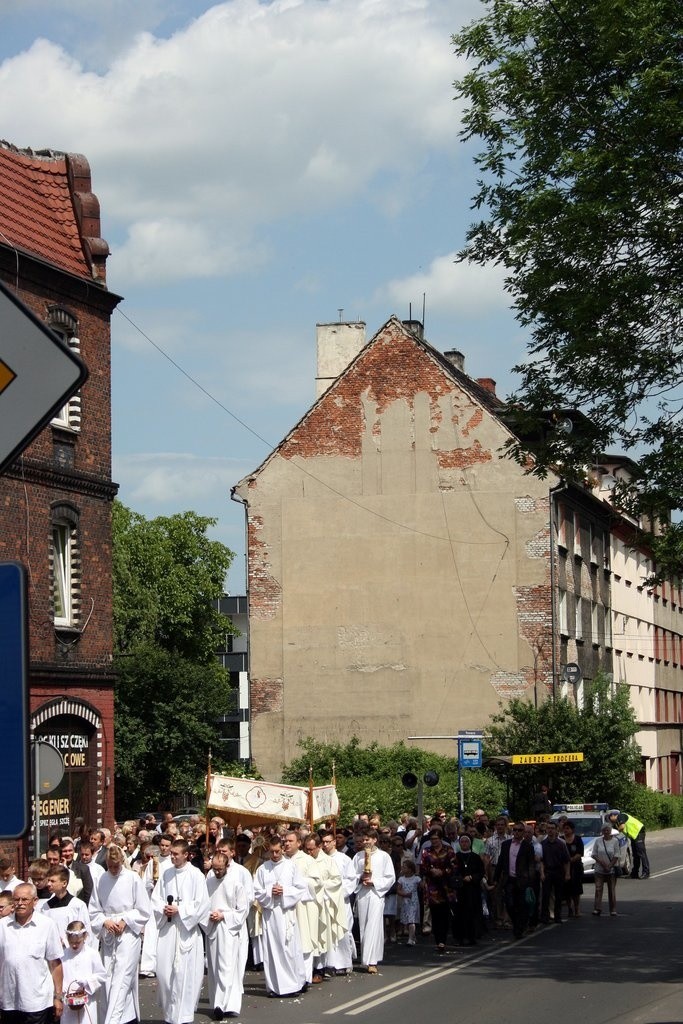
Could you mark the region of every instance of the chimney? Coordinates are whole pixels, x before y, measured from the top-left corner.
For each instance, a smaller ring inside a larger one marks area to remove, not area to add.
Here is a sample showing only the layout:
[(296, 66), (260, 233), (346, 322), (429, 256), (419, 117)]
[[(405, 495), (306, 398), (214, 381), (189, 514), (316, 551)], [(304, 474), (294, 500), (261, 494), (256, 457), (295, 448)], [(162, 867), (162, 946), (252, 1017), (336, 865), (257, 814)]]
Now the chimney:
[(464, 372), (465, 362), (464, 354), (458, 350), (452, 349), (454, 350), (445, 351), (444, 354), (445, 359), (453, 365), (459, 371)]
[(402, 320), (403, 326), (420, 340), (424, 340), (424, 329), (422, 321), (410, 319), (412, 320)]
[(359, 321), (348, 323), (339, 321), (332, 323), (316, 325), (317, 354), (316, 399), (322, 395), (356, 357), (365, 344), (365, 322)]
[(485, 390), (495, 396), (496, 394), (496, 381), (491, 378), (486, 377), (484, 378), (477, 378), (477, 383)]

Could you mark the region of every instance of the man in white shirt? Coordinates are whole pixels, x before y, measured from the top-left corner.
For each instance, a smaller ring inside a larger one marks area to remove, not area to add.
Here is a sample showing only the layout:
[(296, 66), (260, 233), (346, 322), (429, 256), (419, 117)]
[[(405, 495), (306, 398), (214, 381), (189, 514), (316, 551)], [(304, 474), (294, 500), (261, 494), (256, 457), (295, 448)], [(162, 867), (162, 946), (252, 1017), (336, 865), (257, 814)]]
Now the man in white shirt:
[(382, 960), (384, 948), (384, 924), (383, 920), (385, 897), (396, 881), (396, 875), (390, 855), (377, 848), (378, 832), (374, 829), (368, 829), (363, 837), (363, 849), (355, 855), (353, 862), (356, 878), (357, 907), (361, 941), (361, 960), (370, 974), (378, 974), (377, 964)]
[(55, 1018), (60, 1018), (64, 1008), (63, 997), (62, 946), (56, 925), (45, 915), (36, 913), (37, 893), (34, 884), (21, 882), (14, 890), (15, 914), (0, 920), (0, 1007), (8, 1020), (16, 1023), (49, 1024)]

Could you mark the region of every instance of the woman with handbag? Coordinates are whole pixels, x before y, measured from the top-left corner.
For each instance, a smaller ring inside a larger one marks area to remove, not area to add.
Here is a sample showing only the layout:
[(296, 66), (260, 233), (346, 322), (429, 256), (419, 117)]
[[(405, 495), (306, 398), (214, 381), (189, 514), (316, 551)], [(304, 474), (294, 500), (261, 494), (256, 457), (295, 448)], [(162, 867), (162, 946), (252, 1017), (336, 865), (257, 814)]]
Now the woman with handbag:
[(420, 861), (420, 871), (425, 890), (425, 897), (431, 912), (432, 930), (439, 953), (444, 951), (448, 934), (452, 910), (451, 902), (454, 882), (457, 871), (455, 861), (455, 853), (452, 848), (444, 843), (440, 829), (432, 829), (429, 834), (429, 844), (425, 844)]
[(591, 852), (595, 863), (594, 873), (595, 891), (593, 915), (600, 917), (601, 911), (603, 888), (607, 883), (609, 911), (610, 916), (617, 916), (616, 905), (616, 888), (619, 853), (619, 846), (618, 839), (613, 836), (612, 824), (606, 823), (601, 828), (601, 836), (596, 839)]

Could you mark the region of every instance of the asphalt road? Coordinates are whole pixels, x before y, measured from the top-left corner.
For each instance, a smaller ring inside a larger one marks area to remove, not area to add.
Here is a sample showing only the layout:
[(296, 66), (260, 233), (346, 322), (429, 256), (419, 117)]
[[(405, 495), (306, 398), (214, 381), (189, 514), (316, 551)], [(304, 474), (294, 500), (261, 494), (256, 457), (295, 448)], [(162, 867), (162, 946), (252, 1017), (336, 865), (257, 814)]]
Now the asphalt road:
[[(370, 1018), (378, 1024), (419, 1024), (432, 1017), (442, 1021), (504, 1020), (506, 1024), (527, 1024), (558, 1016), (570, 1024), (610, 1024), (683, 1024), (683, 828), (652, 834), (647, 838), (652, 870), (650, 880), (619, 879), (617, 890), (617, 918), (591, 916), (593, 883), (585, 882), (580, 918), (545, 927), (515, 943), (507, 933), (495, 932), (476, 946), (437, 955), (430, 937), (420, 937), (415, 948), (399, 944), (386, 946), (385, 959), (376, 977), (356, 970), (351, 977), (327, 980), (297, 999), (268, 999), (261, 973), (246, 973), (241, 1022), (259, 1024), (270, 1019), (280, 1024), (343, 1024)], [(162, 1024), (156, 1004), (156, 981), (140, 979), (142, 1021)], [(212, 1014), (204, 991), (194, 1022), (207, 1024)]]

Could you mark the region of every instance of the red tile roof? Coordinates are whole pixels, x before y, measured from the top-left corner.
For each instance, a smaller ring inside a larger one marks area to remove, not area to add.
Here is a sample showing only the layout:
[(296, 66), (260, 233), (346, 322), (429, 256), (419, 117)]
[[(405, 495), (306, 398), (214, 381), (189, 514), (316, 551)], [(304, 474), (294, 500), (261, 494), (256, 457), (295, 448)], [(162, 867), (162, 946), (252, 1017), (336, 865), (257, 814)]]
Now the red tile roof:
[(0, 142), (0, 244), (12, 246), (36, 256), (72, 274), (104, 282), (104, 258), (108, 249), (101, 239), (92, 236), (99, 235), (99, 204), (90, 191), (90, 172), (86, 159), (76, 154), (19, 150), (7, 143)]

